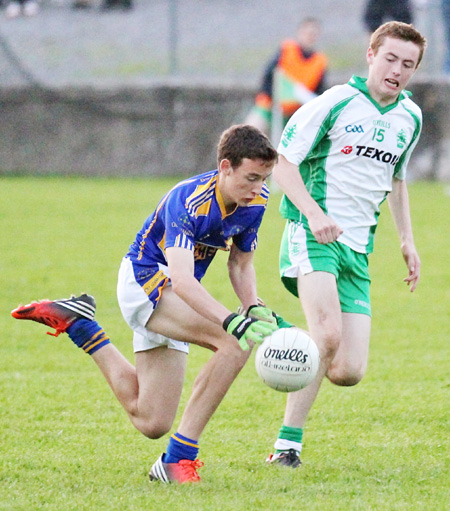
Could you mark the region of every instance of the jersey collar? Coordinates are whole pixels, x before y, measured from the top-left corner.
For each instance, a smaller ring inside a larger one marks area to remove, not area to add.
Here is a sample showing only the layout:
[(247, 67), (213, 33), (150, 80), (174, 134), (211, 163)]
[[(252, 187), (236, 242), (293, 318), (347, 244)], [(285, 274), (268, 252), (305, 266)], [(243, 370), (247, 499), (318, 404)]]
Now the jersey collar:
[(228, 212), (227, 212), (223, 197), (219, 188), (219, 175), (217, 175), (217, 179), (215, 187), (215, 193), (217, 202), (219, 206), (221, 212), (222, 220), (226, 217), (232, 214), (236, 211), (237, 208), (237, 204), (235, 207), (232, 211)]
[(385, 107), (383, 107), (371, 97), (367, 85), (367, 78), (364, 78), (353, 75), (348, 84), (362, 92), (374, 105), (380, 112), (382, 114), (386, 113), (393, 109), (397, 106), (399, 102), (407, 98), (413, 94), (409, 91), (403, 89), (395, 102)]

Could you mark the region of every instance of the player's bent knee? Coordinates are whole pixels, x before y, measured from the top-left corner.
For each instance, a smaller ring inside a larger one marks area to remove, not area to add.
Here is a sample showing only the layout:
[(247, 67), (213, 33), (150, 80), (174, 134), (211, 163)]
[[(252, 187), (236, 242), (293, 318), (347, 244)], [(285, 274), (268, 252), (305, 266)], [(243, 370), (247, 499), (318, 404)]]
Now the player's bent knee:
[(145, 436), (150, 439), (158, 439), (168, 433), (172, 427), (173, 421), (166, 421), (162, 420), (154, 421), (149, 420), (147, 421), (141, 421), (139, 422), (133, 421), (134, 426)]
[(138, 428), (141, 433), (145, 436), (150, 439), (159, 439), (170, 431), (170, 428), (154, 426), (149, 426), (151, 427), (142, 427)]
[(341, 386), (353, 386), (359, 383), (362, 379), (365, 373), (365, 368), (361, 367), (357, 368), (342, 368), (330, 367), (326, 375), (330, 382), (336, 385)]

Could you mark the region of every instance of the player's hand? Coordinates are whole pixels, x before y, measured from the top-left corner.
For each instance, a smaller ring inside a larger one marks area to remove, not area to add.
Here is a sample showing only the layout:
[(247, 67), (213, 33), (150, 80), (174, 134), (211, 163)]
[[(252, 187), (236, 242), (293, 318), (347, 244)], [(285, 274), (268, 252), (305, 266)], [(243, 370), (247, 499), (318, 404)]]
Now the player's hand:
[(403, 257), (408, 268), (409, 274), (404, 280), (410, 288), (410, 291), (413, 292), (417, 286), (420, 279), (420, 270), (421, 262), (418, 254), (416, 250), (414, 245), (408, 244), (403, 244), (401, 248)]
[(256, 344), (262, 343), (265, 337), (276, 331), (279, 327), (275, 324), (262, 321), (232, 313), (223, 321), (223, 327), (226, 332), (236, 337), (242, 350), (245, 351), (249, 350), (249, 340)]
[(309, 227), (312, 233), (316, 239), (318, 243), (323, 244), (331, 243), (337, 240), (339, 236), (343, 233), (343, 229), (330, 217), (324, 214), (322, 210), (318, 215), (308, 217), (308, 221)]
[(267, 321), (265, 322), (276, 324), (276, 320), (275, 313), (264, 305), (258, 305), (253, 305), (248, 308), (246, 316), (260, 321)]
[(261, 320), (276, 324), (280, 328), (290, 328), (294, 326), (293, 324), (287, 321), (281, 316), (275, 312), (270, 309), (266, 307), (265, 303), (258, 297), (258, 305), (253, 305), (249, 307), (246, 316), (259, 320)]

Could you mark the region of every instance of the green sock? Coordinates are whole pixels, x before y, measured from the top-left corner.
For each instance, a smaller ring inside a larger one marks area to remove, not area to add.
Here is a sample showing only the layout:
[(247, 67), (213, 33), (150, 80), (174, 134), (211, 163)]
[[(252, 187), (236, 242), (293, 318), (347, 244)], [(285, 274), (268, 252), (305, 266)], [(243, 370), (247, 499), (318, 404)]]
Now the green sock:
[(301, 447), (303, 434), (303, 428), (296, 428), (285, 426), (284, 423), (280, 429), (278, 439), (275, 444), (276, 453), (278, 453), (285, 450), (294, 449), (297, 451), (301, 451)]

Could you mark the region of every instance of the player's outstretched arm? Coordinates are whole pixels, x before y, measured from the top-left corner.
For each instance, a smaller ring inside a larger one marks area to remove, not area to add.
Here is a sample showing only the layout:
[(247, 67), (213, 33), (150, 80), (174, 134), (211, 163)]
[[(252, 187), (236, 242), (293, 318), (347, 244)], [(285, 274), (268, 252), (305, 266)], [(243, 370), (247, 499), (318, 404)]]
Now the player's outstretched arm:
[(420, 270), (421, 264), (419, 256), (415, 246), (412, 229), (409, 202), (409, 196), (405, 180), (400, 180), (393, 178), (392, 191), (388, 197), (388, 202), (395, 225), (400, 238), (401, 248), (402, 254), (408, 269), (408, 275), (404, 280), (410, 288), (412, 293), (417, 286), (420, 279)]
[(242, 252), (234, 243), (231, 247), (227, 265), (230, 281), (237, 296), (240, 300), (245, 310), (252, 305), (257, 304), (257, 296), (256, 275), (253, 263), (254, 252)]
[[(264, 307), (257, 307), (258, 302), (256, 286), (256, 277), (253, 262), (253, 252), (243, 252), (234, 243), (231, 248), (228, 265), (230, 280), (238, 298), (241, 300), (242, 306), (241, 307), (242, 313), (236, 314), (230, 314), (224, 321), (223, 326), (226, 331), (237, 338), (242, 349), (245, 351), (249, 349), (249, 340), (256, 344), (263, 342), (263, 338), (279, 328), (272, 315), (272, 311)], [(260, 315), (251, 317), (245, 313), (254, 306), (259, 309)]]
[(177, 247), (170, 247), (165, 250), (170, 273), (173, 291), (196, 312), (213, 322), (222, 326), (226, 332), (235, 336), (244, 352), (250, 348), (248, 341), (252, 343), (259, 343), (263, 341), (264, 337), (277, 330), (279, 326), (233, 314), (224, 306), (212, 297), (194, 276), (194, 262), (193, 253), (189, 250)]

